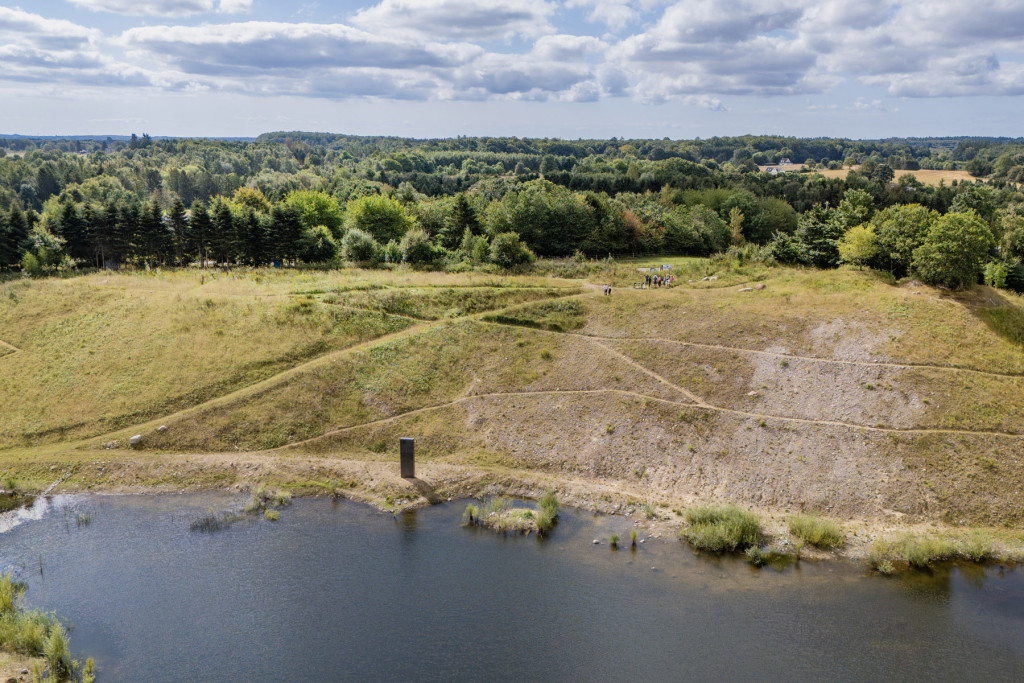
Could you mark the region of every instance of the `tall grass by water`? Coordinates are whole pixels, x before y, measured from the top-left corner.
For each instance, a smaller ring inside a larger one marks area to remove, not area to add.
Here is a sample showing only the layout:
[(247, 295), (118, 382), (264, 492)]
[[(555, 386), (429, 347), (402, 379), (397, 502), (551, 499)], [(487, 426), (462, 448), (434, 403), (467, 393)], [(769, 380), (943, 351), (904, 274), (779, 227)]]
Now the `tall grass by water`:
[(801, 541), (819, 548), (829, 550), (840, 548), (844, 542), (842, 530), (835, 522), (810, 515), (799, 515), (788, 518), (788, 528), (795, 537)]
[(83, 666), (71, 658), (68, 634), (63, 625), (53, 616), (38, 610), (26, 610), (21, 607), (21, 599), (25, 591), (24, 584), (14, 581), (10, 574), (2, 574), (0, 578), (0, 649), (40, 659), (35, 668), (42, 670), (36, 678), (40, 680), (61, 681), (80, 680), (84, 683), (92, 682), (93, 663), (91, 659)]
[(995, 554), (994, 541), (985, 531), (976, 530), (957, 540), (926, 534), (906, 533), (894, 538), (882, 538), (875, 541), (868, 558), (870, 566), (877, 571), (884, 574), (891, 574), (904, 569), (923, 569), (938, 563), (959, 560), (982, 562), (992, 558)]
[(734, 506), (716, 507), (706, 506), (687, 510), (686, 517), (689, 527), (681, 532), (681, 537), (696, 549), (717, 553), (742, 551), (757, 544), (762, 536), (762, 527), (759, 518), (752, 513)]

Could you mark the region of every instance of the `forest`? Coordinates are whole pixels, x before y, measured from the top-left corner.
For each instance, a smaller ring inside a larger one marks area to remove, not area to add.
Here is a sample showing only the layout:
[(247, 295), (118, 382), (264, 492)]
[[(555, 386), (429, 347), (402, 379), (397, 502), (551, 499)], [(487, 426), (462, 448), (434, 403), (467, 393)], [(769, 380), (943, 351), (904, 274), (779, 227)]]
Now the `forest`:
[[(580, 140), (493, 138), (412, 139), (279, 131), (251, 139), (189, 139), (140, 137), (0, 138), (0, 272), (35, 276), (93, 268), (313, 264), (379, 266), (402, 263), (445, 270), (528, 268), (534, 258), (613, 258), (650, 254), (731, 255), (741, 258), (824, 269), (849, 263), (960, 290), (981, 282), (1022, 291), (1024, 282), (1024, 140), (1004, 138), (924, 138), (865, 140), (752, 136), (686, 140)], [(924, 169), (967, 171), (973, 179), (933, 185), (918, 181), (913, 172)], [(846, 177), (827, 177), (817, 171), (848, 168)]]

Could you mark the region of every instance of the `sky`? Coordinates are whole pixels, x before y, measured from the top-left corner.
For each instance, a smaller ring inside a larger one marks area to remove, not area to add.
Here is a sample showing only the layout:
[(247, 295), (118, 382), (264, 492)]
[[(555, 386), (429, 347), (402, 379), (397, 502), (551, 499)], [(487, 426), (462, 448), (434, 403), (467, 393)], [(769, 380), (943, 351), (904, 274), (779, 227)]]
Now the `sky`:
[(381, 0), (24, 0), (0, 0), (0, 134), (52, 135), (146, 133), (165, 136), (252, 136), (269, 131), (296, 130), (423, 137), (470, 135), (576, 138), (686, 138), (749, 134), (866, 138), (955, 135), (1024, 136), (1024, 0), (894, 2), (888, 0)]

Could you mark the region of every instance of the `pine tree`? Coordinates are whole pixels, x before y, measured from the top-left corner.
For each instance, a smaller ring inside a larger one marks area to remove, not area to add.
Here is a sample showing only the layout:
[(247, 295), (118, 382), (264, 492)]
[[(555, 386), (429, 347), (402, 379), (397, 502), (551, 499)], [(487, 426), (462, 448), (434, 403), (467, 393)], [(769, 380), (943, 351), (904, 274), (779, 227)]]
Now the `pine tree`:
[(298, 244), (302, 234), (302, 225), (299, 213), (295, 208), (284, 204), (274, 206), (271, 212), (271, 219), (268, 239), (271, 259), (292, 260), (297, 259)]
[(169, 243), (170, 248), (168, 250), (178, 264), (181, 264), (186, 245), (188, 229), (186, 211), (184, 204), (177, 198), (172, 206), (168, 215)]
[(219, 263), (227, 263), (235, 260), (236, 230), (230, 208), (224, 201), (218, 201), (214, 207), (212, 219), (212, 243), (214, 256)]
[(197, 200), (192, 205), (187, 225), (188, 229), (187, 252), (191, 255), (199, 259), (201, 267), (205, 267), (210, 255), (210, 241), (213, 230), (211, 220), (205, 204)]
[(60, 235), (65, 241), (65, 247), (71, 259), (75, 261), (88, 261), (94, 254), (86, 220), (79, 213), (77, 206), (70, 202), (63, 205), (60, 217)]

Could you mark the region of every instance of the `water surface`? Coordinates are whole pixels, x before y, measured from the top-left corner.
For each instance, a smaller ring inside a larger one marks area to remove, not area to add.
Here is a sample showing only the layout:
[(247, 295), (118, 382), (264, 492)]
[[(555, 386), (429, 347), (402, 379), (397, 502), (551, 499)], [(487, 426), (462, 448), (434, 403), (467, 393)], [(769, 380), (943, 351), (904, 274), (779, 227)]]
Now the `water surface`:
[(282, 512), (280, 522), (246, 521), (214, 534), (189, 532), (189, 523), (211, 506), (221, 508), (239, 500), (204, 495), (65, 498), (50, 502), (44, 515), (28, 515), (0, 537), (0, 563), (28, 582), (27, 602), (56, 612), (73, 623), (72, 643), (76, 656), (95, 656), (102, 681), (459, 680), (652, 680), (766, 678), (849, 680), (1019, 680), (1024, 669), (1024, 572), (999, 569), (953, 569), (898, 579), (870, 576), (853, 564), (804, 562), (790, 571), (756, 570), (739, 561), (700, 558), (676, 542), (647, 542), (635, 553), (592, 544), (593, 537), (628, 536), (629, 520), (565, 511), (552, 538), (500, 536), (458, 525), (463, 505), (449, 504), (394, 517), (354, 503), (302, 499)]

